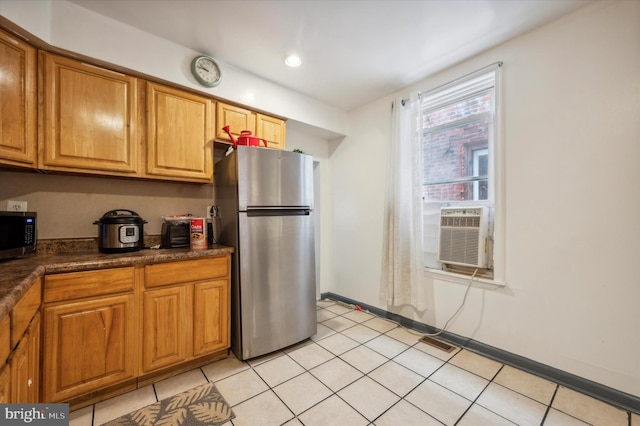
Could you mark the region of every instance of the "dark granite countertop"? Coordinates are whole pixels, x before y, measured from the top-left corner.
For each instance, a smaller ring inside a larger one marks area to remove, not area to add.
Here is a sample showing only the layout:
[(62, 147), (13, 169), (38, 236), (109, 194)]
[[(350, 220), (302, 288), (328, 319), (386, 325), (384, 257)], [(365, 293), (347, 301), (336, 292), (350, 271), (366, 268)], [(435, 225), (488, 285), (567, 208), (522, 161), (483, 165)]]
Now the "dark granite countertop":
[(47, 274), (82, 271), (129, 266), (138, 264), (163, 262), (192, 259), (207, 256), (232, 253), (234, 248), (220, 245), (214, 245), (207, 249), (193, 250), (189, 248), (167, 249), (145, 249), (133, 252), (110, 254), (101, 253), (96, 249), (91, 249), (79, 252), (63, 253), (40, 253), (16, 259), (0, 261), (0, 320), (10, 313), (16, 303), (29, 288), (36, 279)]

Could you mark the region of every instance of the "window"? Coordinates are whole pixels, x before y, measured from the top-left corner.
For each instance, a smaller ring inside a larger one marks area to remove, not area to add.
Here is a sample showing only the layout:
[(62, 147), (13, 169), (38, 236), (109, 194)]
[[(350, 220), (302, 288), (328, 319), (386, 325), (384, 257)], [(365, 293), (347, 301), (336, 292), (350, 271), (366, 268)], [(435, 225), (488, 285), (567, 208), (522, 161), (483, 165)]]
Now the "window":
[[(422, 95), (420, 99), (420, 127), (422, 158), (422, 195), (424, 203), (424, 229), (425, 265), (431, 268), (443, 268), (437, 261), (437, 241), (440, 208), (444, 206), (488, 206), (490, 211), (490, 234), (493, 235), (496, 198), (496, 165), (500, 163), (496, 158), (497, 136), (497, 98), (499, 65), (495, 65)], [(493, 278), (493, 261), (487, 271), (481, 271), (485, 277)], [(493, 239), (489, 245), (489, 257), (493, 260)], [(470, 272), (461, 268), (456, 272)]]

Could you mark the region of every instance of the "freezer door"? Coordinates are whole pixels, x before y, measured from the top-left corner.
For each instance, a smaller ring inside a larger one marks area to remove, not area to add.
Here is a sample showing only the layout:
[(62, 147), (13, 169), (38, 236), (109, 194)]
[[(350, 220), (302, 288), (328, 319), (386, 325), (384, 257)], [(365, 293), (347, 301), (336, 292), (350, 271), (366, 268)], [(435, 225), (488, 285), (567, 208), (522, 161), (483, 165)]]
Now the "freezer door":
[(313, 161), (311, 156), (287, 151), (243, 146), (237, 146), (237, 152), (238, 194), (239, 210), (244, 211), (252, 207), (300, 207), (313, 208)]
[(270, 212), (261, 212), (239, 213), (240, 250), (238, 254), (240, 265), (239, 295), (240, 301), (241, 354), (234, 350), (241, 359), (251, 358), (275, 351), (303, 340), (316, 334), (317, 330), (317, 322), (315, 300), (315, 266), (313, 224), (312, 213), (308, 211)]

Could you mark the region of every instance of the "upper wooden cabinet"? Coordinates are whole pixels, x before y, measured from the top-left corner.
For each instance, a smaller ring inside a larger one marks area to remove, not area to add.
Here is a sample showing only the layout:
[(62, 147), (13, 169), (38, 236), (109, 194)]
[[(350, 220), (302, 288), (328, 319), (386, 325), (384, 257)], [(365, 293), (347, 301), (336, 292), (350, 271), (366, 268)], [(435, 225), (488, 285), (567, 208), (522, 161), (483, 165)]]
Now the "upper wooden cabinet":
[(284, 120), (257, 113), (256, 116), (256, 136), (265, 139), (269, 148), (285, 149), (286, 135), (286, 125)]
[(42, 87), (41, 92), (43, 124), (40, 144), (39, 167), (46, 170), (75, 171), (109, 175), (134, 176), (140, 175), (138, 144), (136, 143), (137, 101), (136, 78), (49, 53), (41, 52)]
[(78, 60), (45, 51), (39, 51), (22, 40), (0, 30), (0, 103), (0, 164), (52, 171), (201, 183), (213, 183), (213, 141), (232, 142), (222, 128), (227, 124), (236, 137), (244, 130), (249, 130), (255, 136), (266, 140), (269, 148), (285, 149), (285, 121), (244, 108), (223, 103), (196, 93), (148, 81)]
[(148, 81), (146, 95), (147, 100), (146, 133), (146, 173), (150, 177), (208, 183), (213, 181), (213, 105), (210, 99), (184, 91), (153, 83)]
[(216, 115), (217, 120), (216, 129), (216, 140), (227, 142), (231, 142), (229, 136), (221, 128), (229, 124), (231, 133), (237, 138), (242, 130), (250, 130), (255, 137), (266, 139), (268, 148), (285, 149), (286, 127), (286, 123), (284, 120), (258, 113), (248, 109), (227, 104), (218, 101)]
[(218, 140), (231, 142), (231, 140), (225, 131), (222, 130), (223, 127), (228, 125), (233, 136), (237, 138), (242, 130), (248, 130), (255, 134), (256, 126), (256, 119), (255, 114), (253, 111), (243, 108), (226, 104), (221, 102), (217, 102), (216, 123), (216, 139)]
[(0, 107), (2, 112), (0, 116), (0, 163), (17, 166), (35, 168), (37, 164), (36, 157), (36, 118), (37, 114), (36, 85), (36, 49), (25, 42), (4, 32), (0, 31)]

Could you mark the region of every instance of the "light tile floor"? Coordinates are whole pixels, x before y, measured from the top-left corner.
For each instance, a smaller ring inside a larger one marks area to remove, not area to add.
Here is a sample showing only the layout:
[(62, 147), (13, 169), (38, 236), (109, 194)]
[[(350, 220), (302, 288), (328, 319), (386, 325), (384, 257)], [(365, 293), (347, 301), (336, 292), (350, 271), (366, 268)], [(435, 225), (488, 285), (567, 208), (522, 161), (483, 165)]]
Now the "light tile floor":
[(318, 334), (309, 340), (269, 355), (243, 362), (231, 355), (227, 358), (163, 381), (71, 413), (71, 426), (96, 426), (134, 410), (208, 381), (214, 382), (237, 416), (224, 426), (314, 425), (373, 425), (377, 426), (442, 425), (478, 426), (501, 425), (534, 425), (557, 426), (590, 425), (640, 426), (640, 415), (623, 410), (533, 375), (459, 348), (450, 353), (445, 352), (418, 341), (419, 336), (390, 322), (367, 313), (350, 309), (330, 301), (318, 301)]

